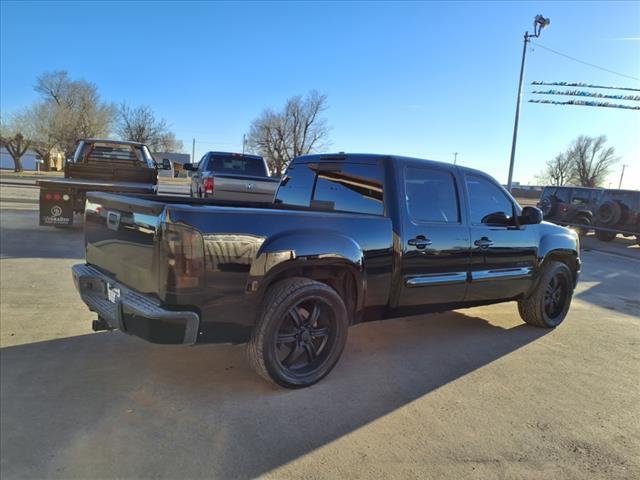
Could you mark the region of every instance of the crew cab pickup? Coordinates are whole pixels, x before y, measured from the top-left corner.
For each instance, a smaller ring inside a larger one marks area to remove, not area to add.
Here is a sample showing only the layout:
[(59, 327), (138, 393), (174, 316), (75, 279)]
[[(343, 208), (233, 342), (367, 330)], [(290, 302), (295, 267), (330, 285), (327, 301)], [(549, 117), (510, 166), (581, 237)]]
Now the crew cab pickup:
[(289, 165), (273, 203), (232, 202), (172, 197), (127, 196), (89, 192), (86, 207), (86, 263), (73, 266), (73, 278), (83, 300), (98, 316), (93, 330), (118, 329), (156, 343), (248, 342), (248, 358), (257, 372), (265, 378), (287, 388), (308, 386), (324, 377), (338, 361), (345, 345), (349, 326), (363, 321), (517, 300), (521, 319), (538, 327), (555, 328), (566, 317), (580, 270), (579, 241), (574, 231), (542, 221), (542, 212), (535, 207), (522, 207), (491, 177), (479, 171), (439, 162), (394, 156), (358, 154), (300, 156)]
[[(156, 163), (147, 147), (142, 143), (104, 139), (85, 139), (79, 141), (73, 158), (65, 163), (63, 179), (38, 180), (36, 184), (40, 187), (39, 205), (40, 206), (40, 226), (72, 226), (75, 214), (84, 212), (86, 192), (91, 191), (103, 191), (123, 193), (143, 193), (153, 194), (157, 193), (157, 171), (160, 167)], [(170, 162), (162, 165), (162, 169), (171, 169)]]
[(192, 171), (190, 191), (192, 197), (242, 201), (261, 201), (272, 202), (279, 184), (280, 179), (271, 177), (266, 163), (263, 157), (238, 153), (216, 152), (207, 152), (197, 165), (185, 164), (183, 168), (188, 171)]

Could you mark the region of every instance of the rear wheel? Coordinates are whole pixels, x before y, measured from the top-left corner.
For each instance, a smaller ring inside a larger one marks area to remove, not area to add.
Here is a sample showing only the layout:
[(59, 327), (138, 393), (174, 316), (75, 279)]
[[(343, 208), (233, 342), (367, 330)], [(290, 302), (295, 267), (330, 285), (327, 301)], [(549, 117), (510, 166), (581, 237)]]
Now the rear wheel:
[(608, 242), (609, 242), (615, 239), (616, 235), (616, 233), (614, 232), (602, 231), (596, 231), (595, 234), (596, 238), (601, 241)]
[(557, 261), (550, 261), (544, 269), (538, 284), (530, 295), (518, 301), (518, 308), (521, 318), (527, 323), (534, 326), (545, 328), (553, 328), (559, 325), (567, 315), (572, 298), (574, 287), (571, 272), (565, 263)]
[(339, 359), (346, 343), (348, 326), (348, 316), (344, 302), (337, 292), (325, 284), (305, 278), (290, 278), (277, 283), (266, 294), (262, 316), (255, 328), (247, 349), (249, 360), (256, 372), (264, 378), (286, 388), (300, 388), (309, 386), (319, 381), (331, 371)]

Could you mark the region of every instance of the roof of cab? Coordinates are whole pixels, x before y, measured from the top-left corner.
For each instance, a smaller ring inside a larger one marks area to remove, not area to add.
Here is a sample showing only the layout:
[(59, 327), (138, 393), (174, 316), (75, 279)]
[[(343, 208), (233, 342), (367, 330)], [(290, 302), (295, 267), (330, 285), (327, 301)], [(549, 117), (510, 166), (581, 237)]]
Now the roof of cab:
[(224, 156), (231, 156), (242, 157), (260, 159), (262, 160), (263, 158), (262, 156), (250, 154), (243, 153), (225, 152), (214, 151), (210, 151), (206, 153), (209, 155)]
[(141, 146), (145, 145), (144, 143), (131, 141), (112, 139), (90, 138), (79, 140), (86, 143), (103, 143), (120, 144), (136, 146)]
[(453, 169), (458, 168), (474, 171), (474, 170), (459, 166), (446, 162), (396, 155), (383, 154), (351, 153), (339, 152), (335, 153), (313, 154), (301, 156), (294, 159), (293, 163), (327, 162), (350, 161), (354, 161), (360, 163), (365, 163), (375, 160), (399, 160), (405, 162), (418, 162), (435, 166), (444, 167)]

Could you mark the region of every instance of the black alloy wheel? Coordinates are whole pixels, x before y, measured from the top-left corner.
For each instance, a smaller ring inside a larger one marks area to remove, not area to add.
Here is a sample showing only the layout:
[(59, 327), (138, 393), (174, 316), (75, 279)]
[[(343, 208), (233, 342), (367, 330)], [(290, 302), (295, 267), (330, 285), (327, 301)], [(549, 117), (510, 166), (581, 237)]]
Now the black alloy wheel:
[(561, 271), (552, 276), (545, 289), (544, 304), (544, 310), (549, 319), (552, 320), (556, 319), (563, 311), (567, 300), (567, 294), (569, 290), (568, 279)]
[(296, 277), (282, 280), (270, 287), (265, 296), (262, 314), (255, 327), (247, 348), (248, 358), (256, 372), (264, 378), (285, 388), (300, 388), (309, 386), (317, 382), (329, 373), (339, 360), (346, 343), (349, 324), (347, 310), (341, 296), (332, 288), (326, 284), (306, 278)]
[(566, 263), (550, 259), (544, 267), (534, 289), (526, 296), (518, 300), (518, 310), (522, 319), (527, 323), (536, 327), (549, 328), (555, 328), (564, 320), (569, 310), (574, 290), (574, 276)]
[(290, 373), (296, 374), (301, 373), (307, 373), (314, 370), (325, 361), (336, 336), (336, 321), (330, 306), (320, 298), (311, 298), (303, 301), (293, 306), (288, 310), (277, 331), (275, 341), (280, 365)]

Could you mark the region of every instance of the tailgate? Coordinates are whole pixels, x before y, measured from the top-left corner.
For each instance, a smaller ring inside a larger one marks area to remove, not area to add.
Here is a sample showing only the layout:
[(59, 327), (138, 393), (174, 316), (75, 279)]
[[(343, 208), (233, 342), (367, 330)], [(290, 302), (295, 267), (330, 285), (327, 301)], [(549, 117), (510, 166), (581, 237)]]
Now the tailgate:
[(94, 192), (87, 194), (85, 221), (86, 261), (126, 285), (140, 292), (157, 294), (159, 290), (159, 248), (156, 242), (156, 235), (166, 204), (146, 199)]
[(278, 186), (280, 182), (260, 177), (227, 175), (221, 174), (214, 174), (214, 197), (217, 197), (232, 200), (249, 200), (272, 201)]

